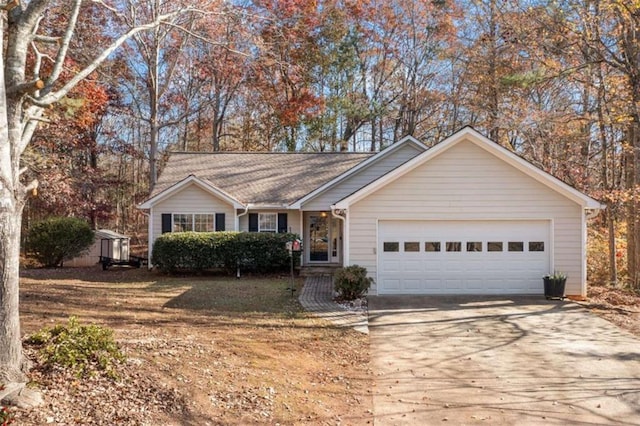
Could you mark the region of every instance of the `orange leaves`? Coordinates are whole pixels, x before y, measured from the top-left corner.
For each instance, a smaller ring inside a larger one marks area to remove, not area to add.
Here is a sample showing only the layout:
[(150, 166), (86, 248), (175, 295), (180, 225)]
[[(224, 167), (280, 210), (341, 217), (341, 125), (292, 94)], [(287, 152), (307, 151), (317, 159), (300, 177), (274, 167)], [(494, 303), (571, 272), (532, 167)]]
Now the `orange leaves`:
[(311, 118), (319, 114), (322, 110), (323, 106), (323, 102), (316, 96), (307, 89), (304, 89), (300, 94), (289, 99), (279, 105), (276, 113), (279, 120), (282, 125), (288, 127), (296, 127), (302, 120)]

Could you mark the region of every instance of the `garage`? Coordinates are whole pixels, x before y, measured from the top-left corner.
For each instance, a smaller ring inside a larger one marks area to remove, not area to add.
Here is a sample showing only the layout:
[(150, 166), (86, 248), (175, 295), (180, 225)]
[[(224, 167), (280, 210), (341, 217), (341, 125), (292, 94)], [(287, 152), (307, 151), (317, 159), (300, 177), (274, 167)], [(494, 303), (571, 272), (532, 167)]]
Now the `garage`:
[(550, 271), (551, 245), (551, 220), (457, 220), (453, 221), (441, 220), (416, 221), (412, 220), (379, 220), (378, 225), (378, 294), (539, 294), (543, 292), (542, 276)]

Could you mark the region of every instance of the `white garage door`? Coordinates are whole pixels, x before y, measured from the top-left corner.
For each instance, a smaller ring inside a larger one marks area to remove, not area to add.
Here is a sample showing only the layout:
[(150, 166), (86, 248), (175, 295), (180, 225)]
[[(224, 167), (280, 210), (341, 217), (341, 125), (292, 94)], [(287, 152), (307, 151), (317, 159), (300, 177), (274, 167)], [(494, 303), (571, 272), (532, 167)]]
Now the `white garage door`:
[(543, 290), (542, 276), (550, 271), (550, 221), (380, 221), (378, 235), (378, 294), (541, 294)]

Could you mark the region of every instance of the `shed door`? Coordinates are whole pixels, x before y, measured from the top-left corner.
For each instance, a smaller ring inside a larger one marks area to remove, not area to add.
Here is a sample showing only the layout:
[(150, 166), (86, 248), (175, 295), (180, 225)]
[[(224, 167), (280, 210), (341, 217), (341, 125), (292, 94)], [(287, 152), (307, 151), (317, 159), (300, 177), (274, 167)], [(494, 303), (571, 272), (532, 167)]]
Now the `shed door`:
[(380, 221), (378, 236), (378, 294), (543, 294), (542, 276), (550, 271), (551, 240), (550, 235), (551, 230), (550, 221)]

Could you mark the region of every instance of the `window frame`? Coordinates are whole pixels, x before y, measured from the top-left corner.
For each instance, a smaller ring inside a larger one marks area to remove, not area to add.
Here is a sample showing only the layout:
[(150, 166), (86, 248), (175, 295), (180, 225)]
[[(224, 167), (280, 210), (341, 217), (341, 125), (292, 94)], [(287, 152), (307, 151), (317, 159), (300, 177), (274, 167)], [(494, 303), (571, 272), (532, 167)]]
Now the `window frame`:
[[(258, 232), (273, 233), (278, 233), (278, 212), (258, 212)], [(273, 218), (273, 228), (263, 228), (263, 218), (267, 218), (265, 217), (269, 216)]]
[(411, 253), (420, 252), (420, 247), (421, 245), (419, 241), (404, 241), (403, 244), (403, 251), (406, 252)]
[[(172, 232), (214, 232), (215, 228), (215, 213), (171, 213), (171, 219), (172, 227), (171, 225)], [(196, 216), (206, 216), (210, 218), (211, 230), (196, 230)], [(176, 217), (182, 217), (189, 218), (189, 220), (185, 221), (185, 225), (190, 223), (190, 229), (176, 230)]]
[(382, 248), (384, 253), (399, 253), (400, 251), (400, 242), (398, 241), (383, 241), (383, 246)]
[(441, 242), (439, 241), (425, 241), (424, 246), (424, 252), (433, 253), (438, 253), (442, 251), (441, 248)]

